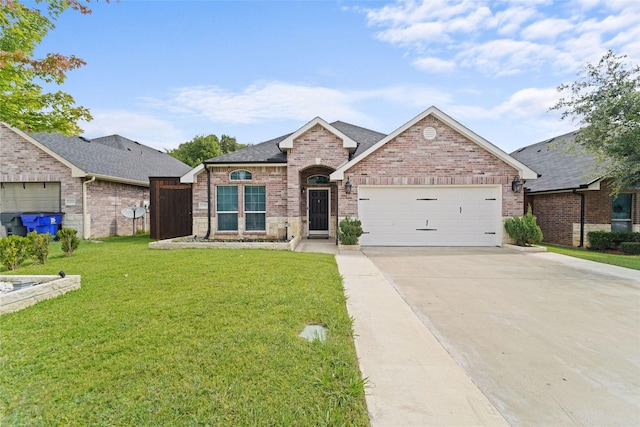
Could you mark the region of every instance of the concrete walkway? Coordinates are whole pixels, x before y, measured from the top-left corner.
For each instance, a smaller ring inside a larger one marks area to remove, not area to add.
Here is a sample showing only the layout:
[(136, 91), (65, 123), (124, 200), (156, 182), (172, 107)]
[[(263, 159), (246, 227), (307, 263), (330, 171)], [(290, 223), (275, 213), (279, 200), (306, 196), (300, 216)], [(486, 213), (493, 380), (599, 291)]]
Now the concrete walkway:
[(369, 380), (369, 386), (366, 398), (372, 426), (508, 426), (507, 422), (442, 346), (370, 260), (359, 251), (340, 251), (336, 258), (348, 298), (347, 307), (350, 316), (354, 318), (355, 344), (363, 376)]
[(361, 251), (339, 250), (334, 242), (318, 240), (304, 240), (296, 250), (300, 251), (334, 253), (348, 298), (347, 307), (349, 314), (354, 320), (355, 344), (363, 376), (368, 380), (366, 400), (372, 426), (508, 426), (506, 421), (455, 361), (446, 351), (372, 262)]

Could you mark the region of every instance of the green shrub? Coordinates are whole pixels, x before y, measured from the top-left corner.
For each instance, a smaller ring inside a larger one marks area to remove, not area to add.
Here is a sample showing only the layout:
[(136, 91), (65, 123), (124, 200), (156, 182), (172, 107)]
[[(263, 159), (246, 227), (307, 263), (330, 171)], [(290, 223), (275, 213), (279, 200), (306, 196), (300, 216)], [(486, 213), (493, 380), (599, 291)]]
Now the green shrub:
[(44, 265), (47, 261), (49, 254), (49, 245), (51, 240), (53, 236), (48, 233), (43, 234), (39, 234), (35, 231), (31, 231), (33, 232), (28, 233), (26, 237), (28, 238), (31, 243), (31, 257), (37, 262)]
[(67, 228), (63, 228), (57, 232), (57, 237), (61, 243), (61, 247), (66, 256), (71, 256), (74, 251), (78, 248), (80, 241), (77, 236), (77, 230)]
[(515, 240), (515, 243), (520, 246), (526, 246), (541, 242), (543, 239), (542, 231), (536, 222), (536, 218), (532, 213), (531, 205), (529, 205), (526, 215), (522, 217), (515, 217), (510, 218), (505, 221), (505, 229), (510, 237)]
[(625, 254), (632, 255), (640, 255), (640, 242), (622, 242), (620, 246), (620, 248)]
[(340, 221), (339, 224), (338, 238), (340, 243), (344, 245), (357, 245), (359, 238), (363, 233), (360, 220), (355, 218), (351, 218), (348, 216)]
[(20, 267), (25, 260), (29, 258), (31, 251), (31, 241), (25, 237), (14, 235), (13, 235), (0, 239), (0, 261), (7, 270), (14, 270)]
[(611, 232), (614, 244), (617, 249), (623, 242), (640, 242), (640, 233), (638, 232), (617, 231), (615, 232)]
[(589, 240), (589, 249), (594, 250), (601, 250), (618, 249), (623, 242), (640, 242), (640, 233), (636, 232), (616, 231), (617, 232), (599, 231), (594, 231), (587, 233)]
[(613, 241), (613, 237), (611, 232), (603, 231), (592, 231), (587, 233), (589, 241), (589, 245), (588, 249), (595, 250), (604, 250), (613, 249), (615, 246)]

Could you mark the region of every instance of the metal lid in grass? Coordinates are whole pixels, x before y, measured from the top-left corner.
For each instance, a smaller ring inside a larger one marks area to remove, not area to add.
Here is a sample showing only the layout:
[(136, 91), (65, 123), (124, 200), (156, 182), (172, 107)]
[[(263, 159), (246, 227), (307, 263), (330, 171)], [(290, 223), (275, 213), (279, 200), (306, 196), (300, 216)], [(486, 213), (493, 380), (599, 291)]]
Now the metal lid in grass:
[(327, 328), (321, 325), (315, 324), (308, 324), (299, 335), (300, 337), (304, 338), (309, 341), (319, 340), (323, 342), (326, 341), (328, 330)]

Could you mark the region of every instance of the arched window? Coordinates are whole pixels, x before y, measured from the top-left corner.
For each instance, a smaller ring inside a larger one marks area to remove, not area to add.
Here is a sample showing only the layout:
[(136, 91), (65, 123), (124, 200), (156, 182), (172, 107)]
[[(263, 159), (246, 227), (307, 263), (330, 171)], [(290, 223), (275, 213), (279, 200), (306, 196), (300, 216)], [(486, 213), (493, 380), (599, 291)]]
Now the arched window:
[(327, 184), (331, 181), (329, 181), (329, 177), (324, 175), (314, 175), (307, 178), (307, 184), (311, 185), (314, 184)]
[(246, 170), (237, 170), (230, 173), (230, 180), (251, 180), (252, 178), (252, 173)]

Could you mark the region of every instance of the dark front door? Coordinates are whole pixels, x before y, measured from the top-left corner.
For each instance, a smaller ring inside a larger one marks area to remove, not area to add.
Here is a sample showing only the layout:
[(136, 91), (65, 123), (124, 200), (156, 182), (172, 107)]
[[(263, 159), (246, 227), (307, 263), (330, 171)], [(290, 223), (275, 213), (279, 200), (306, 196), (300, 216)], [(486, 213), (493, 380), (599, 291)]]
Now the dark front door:
[(309, 234), (323, 234), (328, 235), (329, 229), (329, 190), (325, 189), (319, 190), (309, 190)]

